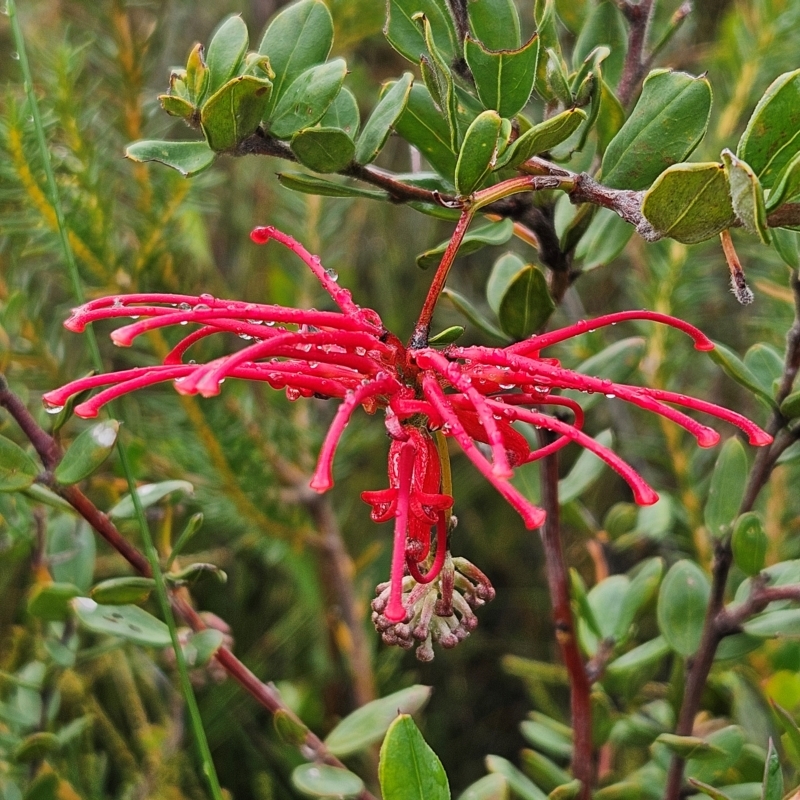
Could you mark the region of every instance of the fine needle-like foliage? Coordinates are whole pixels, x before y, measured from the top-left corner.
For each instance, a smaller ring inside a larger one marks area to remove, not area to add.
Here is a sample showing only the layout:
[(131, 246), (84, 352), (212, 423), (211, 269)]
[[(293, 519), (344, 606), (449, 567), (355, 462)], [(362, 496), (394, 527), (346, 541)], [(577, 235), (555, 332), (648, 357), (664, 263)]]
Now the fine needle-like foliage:
[(67, 2), (56, 7), (11, 1), (0, 20), (6, 59), (0, 130), (0, 712), (0, 797), (14, 799), (357, 797), (361, 800), (710, 798), (777, 800), (800, 791), (800, 384), (800, 72), (794, 35), (800, 24), (799, 0), (682, 4), (674, 0), (297, 0), (258, 7)]

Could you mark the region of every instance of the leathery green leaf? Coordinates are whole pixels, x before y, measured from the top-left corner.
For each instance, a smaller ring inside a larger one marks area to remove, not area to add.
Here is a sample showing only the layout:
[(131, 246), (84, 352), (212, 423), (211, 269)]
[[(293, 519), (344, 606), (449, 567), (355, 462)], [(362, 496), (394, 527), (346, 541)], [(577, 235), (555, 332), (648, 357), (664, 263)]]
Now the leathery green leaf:
[(486, 296), (490, 307), (497, 315), (499, 311), (502, 298), (514, 277), (526, 266), (526, 262), (519, 256), (512, 252), (506, 252), (495, 261), (486, 286)]
[(760, 518), (755, 512), (746, 512), (738, 517), (735, 523), (731, 542), (734, 561), (741, 570), (750, 577), (756, 575), (764, 568), (768, 539)]
[(778, 176), (773, 187), (770, 191), (766, 201), (766, 213), (770, 213), (784, 203), (795, 201), (800, 197), (800, 152), (786, 166)]
[(655, 741), (662, 744), (673, 754), (684, 759), (703, 759), (719, 757), (725, 753), (722, 749), (713, 745), (698, 736), (683, 736), (667, 733), (662, 733)]
[(573, 63), (575, 70), (591, 51), (599, 45), (607, 45), (611, 51), (603, 66), (603, 73), (610, 85), (615, 86), (619, 80), (621, 74), (627, 48), (628, 35), (624, 21), (617, 5), (609, 0), (605, 0), (594, 6), (581, 30), (573, 52)]
[(34, 584), (28, 598), (27, 609), (30, 614), (36, 617), (47, 620), (64, 620), (70, 612), (70, 601), (81, 594), (80, 588), (71, 583), (65, 583), (56, 582), (47, 584)]
[(272, 85), (269, 80), (250, 76), (241, 76), (226, 83), (206, 101), (201, 110), (201, 125), (209, 146), (213, 151), (222, 151), (230, 149), (249, 136), (258, 128), (269, 101)]
[(407, 105), (413, 82), (413, 75), (407, 72), (385, 92), (367, 121), (357, 143), (355, 154), (356, 161), (361, 164), (371, 163), (381, 151), (392, 129)]
[(690, 778), (689, 783), (703, 793), (715, 800), (731, 800), (730, 797), (717, 789), (694, 778)]
[(753, 617), (742, 625), (743, 631), (752, 636), (763, 638), (800, 637), (800, 609), (782, 609), (774, 611), (768, 611)]
[(209, 70), (208, 87), (208, 92), (212, 94), (236, 75), (247, 48), (249, 39), (246, 25), (239, 15), (232, 15), (220, 24), (213, 35), (206, 54), (206, 64)]
[(0, 436), (0, 491), (11, 492), (24, 490), (31, 486), (39, 473), (39, 468), (29, 455), (15, 443), (5, 437)]
[(774, 383), (779, 380), (783, 373), (784, 365), (783, 354), (771, 345), (760, 341), (749, 348), (744, 357), (744, 364), (756, 378), (764, 392), (771, 396), (774, 392), (773, 387)]
[(583, 270), (587, 271), (607, 264), (614, 260), (623, 250), (635, 232), (633, 226), (624, 220), (611, 209), (602, 208), (597, 212), (585, 233), (578, 244), (575, 252), (577, 258), (581, 259)]
[(567, 140), (577, 129), (586, 118), (584, 110), (574, 108), (562, 112), (532, 127), (513, 142), (497, 161), (496, 168), (517, 166), (533, 156), (548, 150)]
[[(492, 222), (467, 232), (462, 241), (458, 254), (462, 256), (473, 253), (485, 246), (495, 246), (505, 244), (513, 234), (513, 221), (508, 218), (499, 222)], [(419, 267), (425, 269), (437, 266), (450, 241), (446, 240), (435, 247), (419, 255), (416, 260)]]
[[(170, 480), (139, 486), (137, 492), (140, 502), (145, 509), (151, 506), (170, 494), (177, 491), (189, 495), (193, 494), (194, 489), (192, 484), (187, 481), (179, 480)], [(130, 495), (125, 495), (107, 514), (113, 519), (129, 519), (134, 517), (135, 513), (133, 501)]]
[(709, 493), (704, 512), (706, 528), (713, 537), (720, 538), (728, 533), (737, 516), (746, 485), (748, 470), (747, 458), (743, 445), (736, 437), (731, 437), (724, 444), (719, 455), (712, 475)]
[(355, 197), (378, 200), (388, 200), (390, 196), (386, 192), (330, 181), (300, 172), (290, 171), (277, 173), (279, 182), (288, 188), (301, 193), (314, 195), (351, 198)]
[(190, 177), (200, 173), (211, 166), (217, 156), (205, 141), (177, 141), (141, 140), (128, 145), (125, 152), (126, 157), (135, 162), (144, 162), (155, 161), (161, 163), (178, 171), (185, 177)]
[(396, 122), (395, 128), (401, 137), (416, 147), (430, 164), (435, 169), (448, 180), (452, 180), (456, 166), (457, 156), (451, 145), (449, 126), (435, 105), (430, 93), (424, 85), (414, 84), (411, 89), (405, 109)]
[(525, 748), (520, 753), (521, 761), (526, 773), (531, 777), (538, 786), (549, 792), (559, 786), (569, 783), (570, 775), (549, 758), (533, 750)]
[(800, 151), (800, 69), (780, 75), (768, 88), (758, 103), (738, 144), (737, 156), (749, 164), (764, 187), (768, 189), (772, 187), (783, 169)]
[[(559, 502), (563, 505), (581, 496), (599, 477), (602, 473), (605, 463), (594, 454), (585, 449), (579, 456), (567, 475), (559, 481)], [(613, 443), (613, 434), (611, 430), (607, 429), (598, 434), (595, 438), (598, 443), (605, 447), (611, 447)]]
[(330, 52), (334, 34), (332, 16), (323, 0), (301, 0), (285, 7), (270, 21), (259, 46), (259, 53), (268, 57), (275, 75), (271, 104), (273, 108), (296, 78), (307, 69), (325, 62)]
[(502, 775), (507, 781), (514, 795), (526, 800), (547, 800), (547, 795), (523, 773), (508, 760), (499, 756), (487, 755), (485, 761), (487, 769), (492, 773)]
[(141, 645), (162, 648), (171, 646), (169, 630), (164, 623), (135, 605), (100, 605), (90, 598), (78, 597), (72, 601), (73, 608), (80, 623), (93, 632), (115, 636)]
[(423, 13), (430, 23), (433, 37), (437, 47), (442, 53), (449, 64), (457, 53), (457, 36), (449, 13), (444, 4), (433, 0), (387, 0), (387, 18), (384, 33), (391, 46), (411, 62), (418, 65), (421, 55), (428, 50), (422, 31), (412, 17), (418, 13)]
[(387, 733), (380, 751), (379, 778), (382, 794), (385, 800), (450, 800), (450, 792), (446, 774), (437, 756), (425, 741), (410, 715), (400, 714), (391, 725)]
[(487, 319), (480, 312), (467, 298), (454, 290), (445, 287), (442, 292), (442, 296), (448, 299), (461, 314), (479, 330), (486, 335), (507, 345), (511, 341), (507, 335), (497, 328)]
[(292, 773), (291, 780), (295, 788), (303, 794), (312, 797), (332, 797), (343, 798), (352, 797), (360, 793), (364, 787), (363, 782), (359, 776), (349, 770), (324, 764), (307, 763), (297, 766)]
[(670, 646), (662, 635), (652, 640), (636, 647), (613, 661), (607, 667), (608, 674), (613, 677), (625, 677), (658, 663), (670, 653)]
[(467, 130), (461, 147), (456, 166), (455, 177), (456, 191), (461, 195), (468, 195), (478, 188), (489, 173), (495, 156), (498, 137), (501, 125), (501, 119), (497, 112), (489, 110), (482, 113), (475, 119)]
[(710, 589), (708, 578), (698, 565), (688, 560), (681, 560), (672, 566), (663, 581), (660, 589), (657, 608), (657, 618), (660, 631), (674, 651), (685, 657), (693, 656), (700, 644)]
[(482, 42), (485, 47), (495, 50), (511, 49), (520, 47), (521, 42), (520, 21), (514, 0), (472, 0), (467, 5), (470, 30), (474, 38)]
[(266, 123), (270, 133), (278, 138), (288, 138), (297, 131), (315, 124), (325, 113), (340, 90), (346, 73), (346, 62), (342, 59), (335, 59), (329, 62), (310, 68), (299, 75), (288, 88), (285, 93), (277, 102), (269, 119)]
[(661, 172), (674, 164), (684, 160), (695, 148), (705, 134), (711, 109), (711, 86), (705, 78), (667, 70), (654, 70), (645, 79), (641, 95), (631, 115), (607, 147), (602, 164), (602, 182), (610, 187), (638, 190), (648, 187)]
[(100, 605), (137, 605), (146, 601), (155, 588), (155, 581), (151, 578), (135, 576), (126, 576), (106, 580), (94, 586), (90, 593), (90, 598)]
[(781, 404), (780, 409), (781, 414), (788, 419), (794, 419), (800, 416), (800, 390), (797, 390), (786, 397)]
[(355, 139), (359, 129), (360, 119), (358, 104), (354, 95), (349, 89), (343, 87), (319, 122), (322, 127), (332, 127), (344, 130), (351, 138)]
[(732, 204), (737, 217), (748, 231), (758, 236), (764, 244), (769, 244), (771, 240), (767, 224), (763, 189), (753, 169), (746, 162), (736, 157), (730, 150), (726, 149), (721, 153), (730, 187)]
[(509, 794), (509, 788), (507, 780), (501, 774), (491, 774), (483, 777), (471, 785), (459, 796), (458, 800), (508, 800)]
[(712, 162), (676, 164), (661, 174), (646, 194), (642, 206), (642, 212), (657, 232), (684, 243), (693, 243), (708, 239), (731, 226), (736, 218), (730, 196), (728, 182), (722, 164)]
[(533, 89), (539, 52), (539, 38), (536, 34), (519, 49), (494, 51), (488, 49), (480, 42), (468, 36), (464, 45), (464, 55), (474, 77), (478, 96), (486, 108), (495, 110), (503, 117), (512, 117), (521, 111), (527, 103)]
[(352, 162), (355, 152), (355, 144), (349, 135), (341, 129), (333, 128), (314, 127), (302, 130), (295, 134), (291, 141), (291, 148), (301, 164), (319, 173), (327, 173), (339, 171)]
[(54, 472), (54, 478), (61, 484), (68, 485), (76, 483), (91, 475), (108, 457), (114, 448), (119, 428), (119, 422), (115, 420), (109, 420), (95, 424), (81, 433), (69, 447)]
[(784, 786), (783, 775), (780, 763), (779, 756), (772, 740), (770, 738), (764, 772), (763, 800), (781, 800), (784, 793)]
[(430, 697), (431, 687), (420, 685), (416, 685), (368, 703), (341, 720), (326, 738), (325, 743), (328, 750), (338, 757), (343, 757), (363, 750), (381, 740), (398, 714), (414, 714), (424, 706)]
[(707, 353), (731, 378), (767, 402), (771, 406), (775, 405), (772, 396), (762, 388), (757, 377), (752, 372), (736, 354), (724, 345), (715, 342), (715, 349)]

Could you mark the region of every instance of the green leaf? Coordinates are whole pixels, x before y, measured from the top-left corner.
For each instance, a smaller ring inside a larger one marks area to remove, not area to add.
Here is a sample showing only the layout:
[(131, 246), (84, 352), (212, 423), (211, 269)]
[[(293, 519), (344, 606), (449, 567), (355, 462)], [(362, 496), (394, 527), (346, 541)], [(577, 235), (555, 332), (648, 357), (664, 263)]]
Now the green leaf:
[(546, 59), (546, 79), (551, 92), (558, 101), (565, 106), (571, 106), (575, 100), (572, 94), (567, 74), (567, 68), (565, 63), (557, 51), (551, 48), (545, 48)]
[(141, 140), (128, 145), (125, 152), (126, 157), (135, 162), (143, 162), (156, 161), (178, 171), (185, 177), (191, 177), (204, 171), (214, 162), (216, 155), (205, 141), (177, 141)]
[(696, 652), (700, 643), (710, 591), (708, 578), (698, 565), (688, 560), (682, 560), (674, 564), (665, 577), (660, 589), (657, 610), (657, 618), (660, 631), (671, 647), (679, 654), (688, 658)]
[(451, 326), (428, 338), (429, 345), (444, 345), (452, 343), (462, 336), (465, 331), (464, 326)]
[(550, 295), (543, 272), (534, 265), (527, 265), (513, 278), (501, 300), (498, 316), (501, 328), (513, 339), (520, 341), (541, 330), (555, 309), (555, 305)]
[(641, 95), (631, 115), (606, 149), (602, 164), (602, 182), (609, 187), (638, 190), (646, 188), (668, 167), (685, 159), (695, 148), (702, 138), (707, 128), (711, 105), (711, 90), (709, 82), (703, 77), (696, 78), (685, 73), (665, 70), (654, 70), (645, 79)]
[(158, 99), (165, 112), (172, 116), (178, 117), (188, 121), (194, 117), (195, 113), (195, 106), (187, 100), (177, 96), (168, 94), (158, 95)]
[(260, 123), (269, 101), (272, 85), (270, 80), (244, 75), (233, 79), (225, 84), (205, 102), (201, 111), (201, 126), (210, 148), (217, 152), (231, 149), (255, 132)]
[(209, 71), (208, 86), (207, 90), (210, 95), (215, 92), (237, 74), (242, 63), (248, 44), (249, 39), (246, 25), (239, 15), (232, 15), (223, 21), (215, 31), (208, 47), (205, 60)]
[(583, 787), (583, 783), (579, 779), (575, 779), (553, 789), (548, 796), (548, 800), (576, 800), (579, 796)]
[(783, 169), (800, 151), (800, 69), (780, 75), (768, 88), (758, 103), (738, 144), (737, 156), (751, 166), (762, 185), (768, 189), (772, 187)]
[(320, 123), (321, 127), (330, 127), (343, 129), (354, 141), (358, 133), (360, 122), (360, 114), (356, 98), (349, 89), (343, 87), (321, 119)]
[(486, 767), (491, 773), (500, 774), (505, 778), (514, 795), (524, 800), (547, 800), (547, 795), (532, 782), (529, 778), (506, 759), (496, 755), (487, 755), (485, 759)]
[(165, 575), (166, 580), (175, 585), (182, 585), (195, 582), (199, 579), (207, 575), (213, 575), (221, 583), (227, 582), (227, 574), (216, 565), (205, 562), (195, 562), (175, 572), (171, 572)]
[[(492, 222), (482, 226), (474, 228), (466, 233), (457, 254), (463, 256), (476, 252), (486, 246), (498, 246), (507, 243), (513, 234), (513, 220), (505, 219), (499, 222)], [(419, 255), (416, 260), (418, 266), (424, 270), (438, 265), (449, 243), (449, 238), (431, 249)]]
[(75, 509), (69, 503), (54, 492), (41, 484), (33, 483), (23, 491), (24, 494), (34, 500), (56, 508), (66, 510), (75, 513)]
[[(584, 449), (567, 475), (559, 481), (559, 503), (564, 505), (581, 496), (602, 474), (605, 463), (594, 454)], [(613, 434), (610, 429), (606, 429), (593, 438), (600, 444), (608, 448), (613, 446)]]
[(529, 41), (517, 49), (491, 50), (468, 35), (464, 44), (464, 56), (475, 80), (478, 96), (486, 108), (495, 110), (503, 117), (512, 117), (521, 111), (529, 100), (533, 87), (539, 55), (539, 37), (535, 33)]
[(747, 231), (759, 237), (764, 244), (770, 244), (770, 234), (767, 226), (764, 195), (761, 185), (752, 168), (745, 161), (738, 159), (730, 150), (726, 149), (721, 153), (729, 184), (732, 204), (737, 217), (742, 223)]
[(773, 242), (776, 251), (783, 261), (792, 269), (796, 269), (800, 264), (800, 233), (794, 230), (790, 230), (782, 228), (772, 228), (771, 231)]
[(357, 143), (355, 154), (355, 160), (361, 164), (369, 164), (375, 159), (382, 149), (391, 131), (404, 111), (408, 102), (413, 82), (413, 74), (406, 72), (383, 95), (367, 121)]
[(770, 213), (785, 203), (797, 200), (800, 195), (800, 152), (784, 168), (776, 179), (774, 187), (770, 191), (766, 201), (766, 213)]
[(100, 605), (139, 605), (147, 600), (155, 588), (155, 582), (152, 578), (133, 576), (126, 576), (106, 580), (94, 586), (90, 593), (90, 598)]
[(783, 776), (778, 753), (773, 743), (772, 739), (770, 739), (764, 772), (763, 800), (781, 800), (784, 793), (784, 787)]
[(631, 577), (629, 589), (624, 598), (620, 612), (614, 638), (621, 641), (626, 637), (633, 622), (640, 609), (656, 595), (663, 575), (664, 564), (661, 558), (655, 557), (646, 561), (638, 567), (635, 575)]
[(77, 586), (83, 591), (87, 591), (91, 584), (94, 570), (96, 551), (96, 543), (92, 529), (83, 520), (77, 521), (73, 518), (65, 516), (58, 516), (49, 524), (47, 548), (47, 554), (54, 580), (61, 583), (71, 583)]
[(346, 72), (346, 62), (342, 59), (335, 59), (329, 62), (310, 68), (302, 73), (293, 81), (284, 94), (277, 102), (266, 124), (270, 133), (277, 138), (287, 139), (299, 130), (312, 126), (321, 119), (341, 89)]
[(330, 52), (334, 33), (332, 17), (325, 3), (320, 0), (301, 0), (285, 7), (270, 21), (259, 46), (259, 53), (269, 57), (271, 69), (275, 72), (271, 102), (272, 109), (298, 76), (310, 68), (325, 62)]
[(70, 614), (70, 601), (81, 594), (81, 590), (72, 583), (52, 583), (46, 584), (38, 583), (33, 586), (28, 598), (27, 609), (31, 615), (45, 620), (57, 621), (63, 620)]
[(663, 635), (656, 638), (634, 648), (610, 663), (606, 670), (610, 676), (624, 678), (633, 675), (662, 661), (669, 653), (671, 649)]
[(347, 769), (316, 763), (304, 763), (295, 768), (291, 776), (292, 785), (304, 795), (312, 797), (334, 797), (341, 798), (352, 797), (360, 793), (364, 787), (363, 782), (359, 776)]
[(571, 779), (570, 775), (547, 757), (530, 749), (523, 749), (520, 754), (522, 764), (526, 772), (538, 786), (549, 792), (561, 785), (567, 784)]
[(580, 109), (574, 108), (562, 112), (532, 127), (513, 142), (497, 161), (496, 169), (504, 167), (515, 167), (537, 154), (545, 152), (565, 141), (572, 135), (586, 118), (585, 112)]
[(225, 636), (222, 631), (212, 628), (208, 628), (191, 634), (183, 648), (185, 658), (188, 665), (194, 668), (205, 666), (224, 643)]
[(556, 759), (567, 761), (571, 758), (573, 749), (572, 736), (568, 736), (538, 721), (532, 720), (526, 720), (520, 723), (521, 732), (528, 742), (535, 748)]
[(625, 111), (622, 105), (612, 90), (605, 81), (601, 81), (600, 94), (600, 105), (595, 127), (597, 133), (598, 147), (598, 154), (602, 155), (606, 150), (609, 144), (617, 134), (624, 124), (626, 119)]
[(60, 742), (57, 736), (53, 733), (41, 731), (31, 734), (23, 739), (15, 749), (11, 755), (12, 760), (18, 763), (29, 763), (42, 760), (52, 753), (58, 750), (60, 746)]
[(596, 213), (586, 232), (581, 239), (575, 251), (575, 256), (582, 261), (582, 269), (586, 271), (608, 264), (616, 258), (624, 249), (634, 232), (634, 227), (616, 214), (613, 210), (601, 208)]
[(501, 117), (494, 111), (489, 110), (481, 113), (472, 123), (466, 132), (457, 161), (455, 173), (455, 182), (457, 193), (461, 195), (469, 195), (479, 187), (490, 173), (492, 163), (495, 157), (498, 137), (501, 125)]
[(630, 585), (630, 579), (624, 575), (611, 575), (595, 585), (588, 594), (587, 599), (599, 626), (602, 639), (614, 639), (619, 626), (619, 619)]
[(471, 785), (459, 796), (458, 800), (508, 800), (509, 794), (509, 788), (507, 780), (501, 774), (492, 774), (483, 777)]
[[(191, 496), (194, 491), (193, 485), (187, 481), (181, 480), (169, 480), (151, 484), (145, 484), (137, 488), (137, 494), (142, 507), (146, 508), (156, 503), (173, 492), (177, 491)], [(130, 495), (125, 495), (107, 514), (113, 519), (132, 519), (135, 515), (134, 505)]]
[(593, 7), (579, 34), (573, 53), (573, 63), (575, 70), (597, 46), (606, 45), (610, 49), (610, 53), (603, 66), (603, 72), (611, 86), (615, 86), (618, 82), (621, 74), (627, 48), (628, 35), (622, 15), (617, 6), (609, 0), (604, 0)]
[(760, 517), (754, 512), (748, 512), (739, 516), (735, 523), (731, 542), (734, 560), (738, 567), (749, 576), (753, 576), (759, 573), (765, 566), (765, 559), (768, 546), (768, 539), (762, 525)]
[(69, 447), (54, 472), (54, 477), (59, 484), (70, 485), (80, 481), (92, 474), (108, 457), (114, 448), (119, 430), (119, 422), (115, 420), (108, 420), (96, 424), (82, 432)]
[(371, 745), (381, 740), (398, 714), (412, 714), (424, 707), (430, 697), (431, 687), (420, 685), (415, 685), (408, 688), (368, 703), (341, 720), (325, 739), (325, 744), (329, 751), (338, 757), (343, 757), (364, 750)]
[(355, 144), (348, 134), (341, 129), (333, 128), (316, 127), (302, 130), (295, 134), (291, 141), (291, 148), (301, 164), (317, 172), (324, 173), (337, 172), (351, 163), (355, 154)]
[(203, 524), (204, 516), (201, 511), (191, 516), (189, 520), (173, 546), (165, 566), (167, 572), (175, 559), (199, 530)]
[(433, 101), (430, 93), (424, 85), (414, 84), (411, 89), (405, 109), (396, 122), (395, 129), (400, 136), (418, 149), (434, 169), (450, 181), (454, 174), (457, 157), (451, 145), (450, 128)]
[(338, 183), (308, 175), (300, 172), (288, 171), (277, 174), (279, 182), (284, 186), (295, 191), (306, 194), (336, 197), (363, 198), (378, 200), (388, 200), (389, 196), (386, 192)]
[(786, 397), (781, 404), (780, 409), (780, 413), (787, 419), (794, 419), (800, 416), (800, 390), (797, 390)]
[(384, 33), (391, 46), (412, 63), (418, 66), (421, 55), (427, 52), (427, 46), (422, 31), (413, 19), (415, 14), (423, 13), (430, 23), (433, 37), (437, 47), (449, 64), (455, 58), (457, 50), (457, 38), (450, 15), (444, 4), (433, 0), (387, 0), (387, 21), (384, 29)]
[(689, 778), (689, 783), (714, 800), (732, 800), (729, 796), (711, 786), (693, 778)]
[(498, 315), (501, 301), (515, 276), (525, 268), (526, 264), (521, 257), (510, 251), (501, 256), (495, 261), (486, 286), (486, 295), (490, 308)]
[(498, 51), (519, 48), (521, 41), (520, 20), (513, 0), (473, 0), (467, 5), (470, 29), (474, 38), (483, 43), (485, 47)]
[(712, 360), (719, 365), (728, 376), (767, 402), (773, 408), (775, 404), (771, 395), (764, 391), (757, 378), (735, 353), (720, 343), (714, 342), (716, 348), (708, 353)]
[(465, 318), (486, 335), (505, 344), (511, 343), (509, 337), (496, 327), (482, 315), (480, 311), (465, 297), (459, 293), (446, 287), (442, 291), (442, 296), (448, 299), (453, 305)]
[(725, 754), (725, 751), (696, 736), (683, 736), (667, 733), (661, 733), (655, 741), (662, 744), (672, 753), (682, 759), (700, 759), (715, 758)]
[(766, 343), (760, 342), (749, 348), (744, 357), (744, 363), (748, 370), (755, 376), (764, 392), (771, 396), (774, 394), (773, 384), (781, 378), (784, 368), (784, 359), (782, 354), (774, 347)]
[(38, 466), (26, 452), (15, 443), (5, 437), (0, 436), (0, 492), (12, 492), (24, 490), (32, 485), (40, 470)]
[[(561, 50), (555, 5), (554, 0), (535, 0), (534, 7), (534, 16), (537, 32), (540, 39), (540, 49), (543, 53), (546, 49), (553, 49), (560, 54)], [(535, 80), (535, 87), (538, 94), (546, 101), (554, 99), (547, 82), (547, 69), (548, 59), (543, 57), (537, 60)]]
[(760, 638), (799, 637), (800, 633), (800, 609), (783, 609), (774, 611), (768, 611), (752, 618), (743, 624), (742, 628), (745, 633)]
[(687, 244), (705, 240), (730, 227), (736, 219), (730, 196), (727, 178), (722, 165), (714, 162), (686, 163), (674, 165), (661, 174), (645, 195), (641, 211), (657, 232)]
[(169, 630), (164, 623), (135, 605), (100, 605), (90, 598), (80, 597), (72, 601), (77, 618), (82, 625), (93, 632), (115, 636), (140, 645), (161, 648), (172, 646)]
[(748, 460), (743, 446), (737, 437), (731, 437), (723, 445), (715, 465), (704, 513), (706, 527), (711, 535), (718, 539), (725, 536), (736, 518), (744, 494), (748, 473)]
[(785, 709), (772, 699), (770, 699), (770, 704), (775, 713), (775, 717), (780, 727), (787, 735), (787, 737), (792, 744), (796, 753), (800, 754), (800, 729), (791, 714)]
[(381, 747), (379, 766), (379, 778), (383, 800), (450, 800), (450, 793), (447, 777), (439, 759), (423, 738), (411, 716), (402, 713), (391, 724)]

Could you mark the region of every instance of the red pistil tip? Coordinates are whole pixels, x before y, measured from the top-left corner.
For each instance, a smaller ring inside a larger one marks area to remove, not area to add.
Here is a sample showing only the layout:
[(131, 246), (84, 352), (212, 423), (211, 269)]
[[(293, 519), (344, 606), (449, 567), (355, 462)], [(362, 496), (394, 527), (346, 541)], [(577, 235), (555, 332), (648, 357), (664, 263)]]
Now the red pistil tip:
[(270, 226), (261, 226), (254, 228), (251, 232), (250, 237), (253, 242), (257, 244), (266, 244), (272, 237), (273, 239), (274, 228)]
[(708, 352), (713, 351), (715, 347), (714, 343), (709, 339), (697, 339), (694, 345), (695, 349), (699, 351)]
[(85, 402), (75, 406), (74, 413), (79, 417), (87, 419), (98, 417), (98, 409), (90, 402)]
[(334, 483), (328, 478), (319, 474), (315, 474), (309, 484), (309, 487), (316, 492), (321, 494), (331, 489)]
[(716, 446), (720, 440), (720, 435), (712, 429), (706, 429), (698, 433), (697, 438), (698, 445), (702, 448), (710, 448)]
[(638, 505), (646, 506), (653, 505), (659, 501), (659, 494), (646, 484), (633, 487), (634, 499)]
[(749, 432), (749, 444), (756, 446), (765, 446), (770, 445), (773, 441), (773, 437), (766, 432), (760, 429), (757, 429)]

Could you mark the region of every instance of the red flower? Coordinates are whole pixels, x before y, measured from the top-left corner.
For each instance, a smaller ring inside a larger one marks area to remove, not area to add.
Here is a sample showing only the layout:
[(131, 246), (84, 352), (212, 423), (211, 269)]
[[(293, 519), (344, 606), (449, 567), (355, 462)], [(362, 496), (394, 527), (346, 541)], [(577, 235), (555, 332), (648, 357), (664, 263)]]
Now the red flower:
[[(634, 311), (609, 314), (506, 347), (406, 347), (384, 327), (376, 312), (358, 306), (332, 273), (294, 239), (270, 227), (256, 228), (250, 236), (259, 245), (274, 239), (295, 252), (309, 266), (340, 311), (305, 310), (219, 299), (208, 295), (138, 294), (97, 299), (74, 310), (65, 327), (78, 333), (95, 320), (127, 317), (137, 320), (111, 333), (113, 342), (126, 347), (141, 333), (171, 325), (199, 324), (168, 355), (162, 364), (82, 378), (43, 396), (52, 411), (63, 406), (70, 396), (91, 388), (106, 388), (74, 409), (79, 416), (94, 417), (101, 406), (124, 393), (170, 379), (181, 394), (217, 395), (226, 377), (263, 381), (293, 399), (315, 396), (342, 400), (322, 447), (310, 486), (321, 493), (333, 486), (332, 465), (336, 446), (354, 410), (361, 405), (370, 413), (384, 408), (386, 430), (392, 441), (389, 454), (389, 489), (362, 493), (376, 522), (396, 520), (390, 584), (382, 587), (374, 605), (377, 624), (386, 639), (411, 647), (412, 639), (423, 639), (420, 656), (431, 657), (431, 640), (453, 644), (475, 626), (470, 608), (494, 596), (487, 579), (466, 561), (450, 559), (448, 547), (453, 499), (442, 486), (442, 466), (433, 431), (453, 438), (477, 468), (521, 516), (528, 528), (540, 527), (546, 514), (508, 483), (515, 466), (536, 460), (574, 442), (592, 451), (628, 481), (638, 504), (653, 504), (658, 495), (631, 466), (582, 431), (582, 407), (555, 392), (567, 389), (616, 397), (675, 421), (694, 435), (702, 448), (717, 444), (720, 434), (673, 407), (680, 406), (710, 414), (741, 428), (755, 446), (769, 445), (772, 437), (741, 415), (707, 402), (668, 391), (615, 383), (562, 368), (557, 360), (539, 355), (545, 348), (590, 330), (628, 320), (652, 320), (678, 328), (693, 338), (697, 350), (713, 350), (712, 341), (686, 322), (656, 312)], [(233, 353), (203, 364), (183, 361), (189, 347), (212, 334), (235, 333), (248, 344)], [(527, 422), (559, 435), (551, 444), (533, 450), (513, 422)], [(551, 404), (571, 411), (574, 422), (567, 423), (540, 410)], [(489, 446), (490, 459), (475, 442)]]

